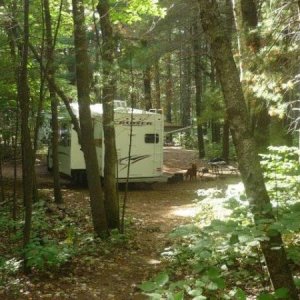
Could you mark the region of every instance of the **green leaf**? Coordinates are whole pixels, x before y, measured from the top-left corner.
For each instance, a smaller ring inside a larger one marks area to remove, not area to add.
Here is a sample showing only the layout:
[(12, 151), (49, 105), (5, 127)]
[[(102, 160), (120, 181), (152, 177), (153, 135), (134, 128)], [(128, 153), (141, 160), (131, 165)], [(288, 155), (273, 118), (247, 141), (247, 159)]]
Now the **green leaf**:
[(192, 296), (198, 296), (202, 295), (203, 289), (201, 288), (197, 288), (199, 289), (194, 289), (188, 292), (189, 295)]
[(220, 276), (220, 273), (218, 269), (216, 268), (212, 268), (214, 267), (210, 268), (209, 269), (207, 272), (207, 276), (208, 274), (209, 278), (216, 278)]
[(278, 299), (288, 299), (288, 296), (289, 292), (287, 288), (279, 288), (281, 289), (277, 289), (274, 294), (275, 298)]
[(294, 278), (294, 282), (297, 287), (300, 287), (300, 278)]
[(149, 292), (153, 291), (159, 287), (157, 286), (156, 282), (148, 281), (143, 283), (139, 285), (138, 284), (138, 288), (145, 292)]
[(238, 288), (234, 296), (236, 300), (246, 300), (246, 295), (244, 291), (242, 289)]
[(191, 299), (194, 300), (204, 300), (208, 298), (202, 295), (198, 295), (200, 296), (197, 296)]
[(275, 299), (273, 295), (264, 293), (260, 295), (259, 294), (258, 300), (274, 300)]
[(184, 291), (179, 291), (181, 292), (177, 292), (177, 293), (173, 295), (173, 300), (184, 300)]
[(154, 283), (161, 287), (163, 286), (169, 281), (169, 277), (167, 273), (163, 272), (161, 273), (159, 273), (154, 279)]
[(158, 293), (150, 293), (146, 295), (149, 296), (151, 300), (161, 300), (162, 299), (162, 295)]
[(207, 289), (212, 291), (213, 290), (217, 290), (218, 289), (218, 285), (216, 283), (212, 282), (210, 282), (207, 287)]
[(217, 283), (218, 288), (220, 289), (224, 289), (225, 287), (225, 282), (223, 278), (214, 278), (213, 281), (216, 285)]

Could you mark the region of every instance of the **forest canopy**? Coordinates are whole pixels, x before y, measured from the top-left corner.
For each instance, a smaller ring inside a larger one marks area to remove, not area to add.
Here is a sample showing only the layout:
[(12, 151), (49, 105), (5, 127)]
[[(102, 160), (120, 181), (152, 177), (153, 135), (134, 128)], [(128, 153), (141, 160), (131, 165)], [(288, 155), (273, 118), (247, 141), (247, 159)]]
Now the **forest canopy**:
[[(11, 289), (1, 292), (12, 274), (32, 274), (62, 268), (74, 258), (86, 255), (86, 248), (79, 246), (89, 233), (93, 245), (114, 248), (114, 241), (131, 244), (127, 228), (131, 218), (127, 214), (129, 186), (135, 163), (152, 155), (148, 153), (136, 154), (133, 150), (142, 148), (133, 137), (138, 135), (133, 125), (153, 124), (147, 119), (151, 115), (162, 127), (146, 133), (142, 140), (160, 152), (153, 157), (157, 177), (164, 178), (163, 146), (179, 147), (197, 153), (190, 165), (169, 181), (179, 185), (178, 179), (205, 179), (220, 176), (226, 168), (226, 175), (239, 174), (244, 190), (238, 195), (225, 197), (225, 205), (232, 210), (229, 219), (202, 221), (200, 215), (188, 226), (175, 230), (169, 269), (140, 284), (139, 291), (155, 299), (248, 299), (247, 294), (258, 299), (298, 299), (299, 277), (299, 199), (299, 144), (300, 78), (299, 58), (300, 32), (300, 0), (265, 0), (67, 0), (47, 0), (35, 1), (0, 0), (0, 232), (6, 238), (0, 252), (0, 294), (10, 297)], [(73, 185), (86, 184), (89, 211), (88, 226), (80, 229), (77, 236), (74, 220), (68, 214), (67, 193), (63, 187), (61, 173), (67, 173)], [(126, 124), (128, 148), (122, 162), (127, 172), (122, 200), (119, 192), (120, 138), (117, 124)], [(72, 156), (71, 145), (76, 140), (84, 167), (63, 172), (62, 154)], [(38, 167), (46, 159), (51, 173), (51, 193), (40, 186)], [(206, 210), (203, 199), (219, 199), (212, 191), (212, 196), (204, 193), (198, 205)], [(239, 266), (246, 270), (253, 263), (256, 273), (235, 273)], [(46, 216), (49, 210), (55, 215), (53, 225), (59, 234), (50, 233), (52, 219)], [(101, 106), (101, 117), (97, 118), (90, 109), (95, 104)], [(116, 118), (122, 110), (128, 113), (126, 121), (117, 123)], [(139, 112), (145, 120), (134, 121), (134, 113)], [(247, 288), (246, 281), (254, 278), (257, 284)], [(20, 262), (14, 271), (9, 262), (15, 260)], [(206, 211), (203, 219), (212, 217)], [(243, 284), (234, 285), (236, 278)], [(182, 270), (179, 275), (172, 268)], [(100, 122), (101, 130), (95, 133)]]

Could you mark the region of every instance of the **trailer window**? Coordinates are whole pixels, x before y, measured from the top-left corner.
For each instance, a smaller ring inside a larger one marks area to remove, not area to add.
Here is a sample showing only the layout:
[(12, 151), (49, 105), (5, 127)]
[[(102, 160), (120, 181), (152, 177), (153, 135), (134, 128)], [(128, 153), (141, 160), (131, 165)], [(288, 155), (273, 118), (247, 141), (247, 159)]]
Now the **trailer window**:
[(159, 143), (159, 134), (145, 134), (145, 143)]

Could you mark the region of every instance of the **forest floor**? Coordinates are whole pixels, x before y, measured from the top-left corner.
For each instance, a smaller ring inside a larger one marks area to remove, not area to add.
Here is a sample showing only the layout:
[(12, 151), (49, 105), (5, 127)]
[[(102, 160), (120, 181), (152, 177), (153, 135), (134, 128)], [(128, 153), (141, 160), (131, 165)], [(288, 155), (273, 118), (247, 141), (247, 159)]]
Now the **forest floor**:
[[(195, 180), (186, 180), (174, 183), (160, 183), (154, 184), (150, 187), (141, 186), (129, 191), (126, 214), (129, 224), (126, 229), (129, 236), (127, 243), (119, 243), (116, 234), (114, 247), (104, 247), (100, 256), (94, 255), (92, 249), (90, 254), (78, 255), (73, 257), (67, 265), (56, 272), (35, 273), (28, 276), (17, 274), (15, 278), (15, 282), (5, 288), (0, 289), (0, 299), (100, 299), (133, 300), (146, 299), (138, 289), (138, 285), (164, 269), (166, 265), (161, 255), (164, 249), (172, 243), (169, 233), (177, 226), (187, 223), (197, 213), (194, 201), (197, 197), (196, 190), (215, 187), (220, 188), (226, 186), (229, 182), (238, 181), (238, 177), (230, 175), (217, 176), (209, 174)], [(63, 192), (65, 203), (65, 211), (70, 215), (75, 214), (78, 219), (76, 225), (85, 227), (86, 230), (92, 232), (88, 195), (87, 189), (70, 187), (67, 181), (63, 181)], [(197, 159), (197, 153), (193, 151), (169, 147), (164, 151), (164, 171), (170, 173), (179, 172), (184, 173), (193, 161), (200, 167), (205, 165)], [(51, 197), (51, 176), (47, 173), (45, 165), (41, 163), (37, 168), (40, 188), (41, 192)], [(4, 176), (11, 176), (11, 170), (7, 170)], [(125, 193), (120, 191), (121, 202)]]

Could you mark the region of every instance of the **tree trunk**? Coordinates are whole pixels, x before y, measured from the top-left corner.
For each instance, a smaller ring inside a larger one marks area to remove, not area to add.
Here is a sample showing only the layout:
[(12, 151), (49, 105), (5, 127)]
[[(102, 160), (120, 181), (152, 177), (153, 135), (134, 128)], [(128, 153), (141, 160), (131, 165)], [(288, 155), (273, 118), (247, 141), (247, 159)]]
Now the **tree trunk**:
[(170, 123), (172, 122), (172, 112), (173, 84), (172, 78), (171, 59), (171, 54), (167, 54), (166, 61), (166, 65), (167, 75), (165, 88), (166, 98), (166, 121)]
[(200, 159), (205, 157), (205, 146), (204, 142), (202, 125), (201, 121), (202, 109), (202, 92), (203, 94), (202, 83), (201, 56), (201, 48), (200, 33), (198, 23), (195, 19), (193, 26), (193, 40), (194, 62), (194, 74), (196, 93), (195, 97), (196, 105), (197, 132), (198, 149), (199, 157)]
[(100, 176), (96, 151), (94, 140), (94, 132), (92, 122), (90, 107), (90, 98), (89, 94), (90, 90), (89, 62), (87, 48), (87, 43), (85, 27), (84, 7), (81, 0), (72, 0), (74, 25), (74, 40), (75, 48), (76, 70), (77, 88), (79, 108), (79, 116), (81, 131), (81, 144), (83, 151), (85, 160), (88, 184), (89, 188), (92, 217), (94, 229), (97, 236), (101, 236), (106, 235), (108, 230), (104, 204), (103, 193), (100, 180)]
[(160, 76), (159, 61), (157, 61), (154, 66), (154, 73), (155, 91), (155, 107), (156, 109), (160, 109), (161, 107), (161, 101), (160, 84)]
[[(260, 36), (258, 30), (258, 15), (256, 5), (254, 0), (239, 0), (240, 2), (240, 12), (242, 27), (239, 29), (243, 32), (240, 37), (242, 46), (241, 58), (244, 62), (244, 68), (248, 71), (253, 73), (257, 72), (257, 54), (260, 49)], [(253, 131), (254, 131), (254, 135), (259, 151), (265, 151), (270, 143), (269, 134), (270, 117), (268, 113), (267, 103), (265, 99), (257, 99), (253, 94), (249, 93), (246, 100), (250, 109), (254, 105), (251, 103), (256, 103), (254, 110), (250, 111)], [(260, 106), (256, 104), (261, 102)]]
[(5, 201), (4, 184), (3, 178), (2, 165), (2, 139), (0, 136), (0, 203)]
[[(29, 245), (31, 236), (32, 214), (33, 179), (33, 174), (34, 162), (30, 131), (28, 122), (30, 105), (30, 94), (28, 80), (28, 70), (27, 66), (28, 62), (29, 33), (29, 0), (24, 0), (24, 36), (21, 55), (22, 55), (18, 81), (18, 100), (20, 104), (21, 118), (21, 134), (22, 156), (22, 170), (23, 192), (23, 198), (25, 209), (25, 220), (23, 236), (23, 242), (24, 250)], [(24, 262), (24, 273), (30, 273), (30, 268), (27, 263), (26, 253), (25, 255)]]
[(104, 176), (105, 205), (109, 229), (119, 229), (120, 225), (119, 200), (118, 198), (116, 176), (116, 162), (117, 156), (115, 139), (114, 116), (114, 94), (116, 83), (114, 69), (114, 58), (115, 46), (112, 26), (111, 24), (109, 10), (109, 2), (106, 0), (100, 0), (97, 7), (100, 17), (100, 23), (102, 35), (102, 46), (103, 76), (104, 83), (103, 86), (103, 125), (105, 149)]
[(150, 66), (146, 66), (144, 71), (143, 72), (144, 91), (144, 98), (145, 108), (147, 111), (151, 109), (152, 107), (151, 90), (151, 68)]
[(180, 101), (182, 106), (182, 126), (185, 127), (191, 125), (191, 52), (190, 45), (185, 45), (187, 46), (183, 47), (183, 51), (181, 54), (181, 58), (183, 61), (182, 69), (181, 92), (181, 97)]
[(238, 158), (239, 168), (256, 225), (265, 228), (268, 240), (260, 242), (261, 248), (264, 255), (272, 283), (275, 289), (282, 288), (287, 288), (289, 291), (289, 299), (298, 300), (298, 296), (290, 269), (289, 268), (285, 251), (281, 236), (279, 232), (269, 234), (268, 229), (269, 225), (274, 222), (274, 218), (269, 197), (265, 187), (264, 180), (256, 148), (256, 144), (250, 129), (249, 115), (247, 109), (245, 100), (239, 78), (239, 74), (234, 61), (230, 42), (222, 28), (221, 19), (216, 1), (198, 0), (200, 6), (202, 27), (211, 46), (212, 54), (216, 62), (216, 66), (224, 97), (225, 105), (229, 121)]
[(212, 120), (211, 123), (211, 137), (212, 137), (211, 139), (213, 143), (218, 143), (218, 145), (221, 141), (221, 135), (220, 131), (221, 129), (219, 121)]
[[(58, 103), (56, 95), (54, 88), (50, 84), (49, 89), (51, 103), (52, 123), (51, 121), (52, 133), (52, 156), (53, 166), (52, 173), (53, 171), (54, 189), (54, 195), (55, 203), (59, 204), (63, 203), (63, 199), (61, 193), (59, 167), (58, 150), (59, 129), (58, 124)], [(53, 67), (54, 60), (52, 32), (51, 17), (49, 5), (49, 0), (44, 0), (45, 21), (46, 33), (46, 47), (47, 67), (48, 77), (54, 78), (55, 74), (54, 65)]]

